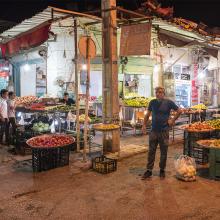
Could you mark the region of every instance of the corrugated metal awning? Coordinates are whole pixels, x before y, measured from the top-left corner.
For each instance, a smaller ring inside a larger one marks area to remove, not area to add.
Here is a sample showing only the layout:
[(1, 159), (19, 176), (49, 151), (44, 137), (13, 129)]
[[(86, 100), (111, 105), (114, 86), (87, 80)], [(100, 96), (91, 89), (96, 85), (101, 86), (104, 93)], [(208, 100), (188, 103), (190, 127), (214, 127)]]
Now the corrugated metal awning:
[[(19, 24), (7, 30), (0, 34), (0, 42), (4, 43), (10, 40), (15, 38), (21, 34), (29, 31), (35, 28), (44, 23), (49, 21), (53, 22), (52, 28), (55, 33), (59, 32), (63, 32), (64, 30), (68, 30), (68, 28), (73, 28), (73, 14), (68, 17), (67, 13), (58, 12), (52, 8), (49, 7), (33, 16), (33, 17), (26, 19)], [(93, 22), (94, 20), (89, 18), (81, 17), (76, 15), (74, 17), (78, 17), (80, 25), (81, 24), (82, 25), (86, 23)], [(61, 19), (64, 18), (64, 20)]]

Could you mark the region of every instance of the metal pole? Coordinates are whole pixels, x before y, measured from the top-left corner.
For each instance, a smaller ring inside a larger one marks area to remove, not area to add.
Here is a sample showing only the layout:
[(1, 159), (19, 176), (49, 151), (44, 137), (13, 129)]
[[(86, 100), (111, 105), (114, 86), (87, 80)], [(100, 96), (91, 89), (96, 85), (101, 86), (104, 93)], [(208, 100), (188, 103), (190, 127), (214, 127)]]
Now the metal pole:
[(75, 87), (76, 104), (76, 124), (77, 140), (77, 152), (81, 151), (80, 150), (80, 131), (79, 114), (79, 98), (78, 83), (79, 85), (78, 78), (78, 45), (77, 28), (77, 21), (78, 20), (74, 19), (74, 39), (75, 55)]
[(89, 98), (90, 78), (90, 46), (90, 42), (91, 38), (89, 35), (87, 39), (86, 52), (87, 50), (86, 54), (87, 58), (86, 57), (87, 65), (87, 72), (86, 89), (86, 96), (85, 111), (85, 115), (84, 132), (84, 141), (83, 158), (84, 163), (86, 160), (86, 150), (88, 146), (88, 140), (87, 142), (88, 136), (88, 118), (89, 102)]

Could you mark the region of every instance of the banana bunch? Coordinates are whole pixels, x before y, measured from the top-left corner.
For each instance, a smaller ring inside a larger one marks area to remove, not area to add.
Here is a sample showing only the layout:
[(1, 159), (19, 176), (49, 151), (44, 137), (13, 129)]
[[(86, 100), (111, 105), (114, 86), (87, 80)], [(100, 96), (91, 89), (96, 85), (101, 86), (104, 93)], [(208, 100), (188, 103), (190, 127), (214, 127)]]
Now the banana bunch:
[(208, 108), (203, 104), (197, 104), (199, 105), (195, 105), (190, 108), (200, 110), (205, 110)]
[[(80, 123), (84, 123), (85, 121), (85, 114), (81, 114), (79, 117), (79, 121)], [(91, 120), (88, 116), (88, 121), (90, 124)]]
[(146, 107), (150, 104), (148, 103), (153, 99), (152, 97), (150, 98), (136, 97), (137, 98), (129, 99), (124, 99), (124, 103), (126, 106), (137, 107)]
[(118, 125), (112, 124), (98, 124), (93, 126), (94, 129), (103, 130), (108, 130), (117, 129), (120, 127)]
[(206, 123), (212, 127), (216, 129), (220, 129), (220, 119), (213, 119), (215, 120), (211, 120), (204, 122)]
[(139, 97), (141, 96), (137, 93), (126, 93), (125, 95), (125, 99), (133, 98), (135, 97)]

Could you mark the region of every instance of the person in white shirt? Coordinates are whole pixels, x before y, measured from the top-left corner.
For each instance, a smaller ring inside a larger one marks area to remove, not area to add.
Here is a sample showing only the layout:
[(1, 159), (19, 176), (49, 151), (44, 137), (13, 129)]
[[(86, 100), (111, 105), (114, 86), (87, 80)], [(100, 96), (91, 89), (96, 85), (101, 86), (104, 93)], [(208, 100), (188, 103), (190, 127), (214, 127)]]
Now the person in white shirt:
[(16, 126), (15, 110), (16, 107), (15, 102), (15, 93), (11, 91), (11, 92), (8, 93), (9, 99), (7, 100), (8, 108), (8, 125), (7, 132), (9, 135), (10, 125), (12, 126), (12, 135), (15, 135), (17, 124)]
[(7, 125), (8, 123), (8, 107), (7, 103), (8, 95), (8, 90), (4, 89), (1, 90), (0, 107), (0, 143), (3, 144), (3, 137), (5, 133), (5, 138), (7, 142), (8, 139)]

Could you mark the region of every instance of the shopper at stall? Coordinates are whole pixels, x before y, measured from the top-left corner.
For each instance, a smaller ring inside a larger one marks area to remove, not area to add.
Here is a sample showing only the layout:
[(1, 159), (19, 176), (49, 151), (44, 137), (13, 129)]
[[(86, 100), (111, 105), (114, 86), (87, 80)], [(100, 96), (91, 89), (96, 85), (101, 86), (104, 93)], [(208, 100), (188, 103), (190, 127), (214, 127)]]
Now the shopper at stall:
[[(151, 131), (149, 135), (149, 148), (148, 157), (147, 170), (142, 177), (143, 180), (152, 176), (152, 171), (154, 166), (156, 150), (159, 143), (160, 149), (160, 165), (159, 163), (160, 169), (160, 177), (163, 178), (165, 177), (165, 172), (167, 157), (168, 146), (169, 140), (169, 131), (170, 127), (174, 125), (176, 120), (182, 112), (174, 102), (170, 100), (165, 98), (165, 89), (162, 87), (157, 87), (155, 90), (156, 95), (156, 99), (150, 101), (147, 114), (145, 116), (144, 122), (142, 130), (145, 135), (146, 133), (146, 126), (150, 116), (152, 115), (152, 124)], [(175, 118), (170, 119), (170, 111), (173, 110), (177, 112), (174, 117)]]
[(8, 108), (7, 104), (8, 94), (8, 90), (4, 89), (2, 89), (0, 93), (1, 97), (0, 98), (0, 143), (3, 144), (3, 137), (5, 133), (5, 139), (7, 142), (8, 138), (7, 126), (8, 122)]
[[(8, 129), (7, 131), (9, 134), (10, 126), (12, 126), (12, 131), (11, 135), (15, 135), (17, 125), (16, 127), (15, 109), (16, 108), (15, 101), (15, 93), (13, 92), (9, 92), (8, 94), (9, 98), (7, 102), (8, 106), (8, 125), (7, 129)], [(8, 140), (7, 140), (8, 142), (10, 141)]]
[(69, 98), (69, 94), (66, 92), (65, 91), (63, 98), (62, 100), (61, 98), (61, 102), (67, 104), (65, 105), (69, 105), (70, 106), (75, 104), (75, 101), (71, 98)]

